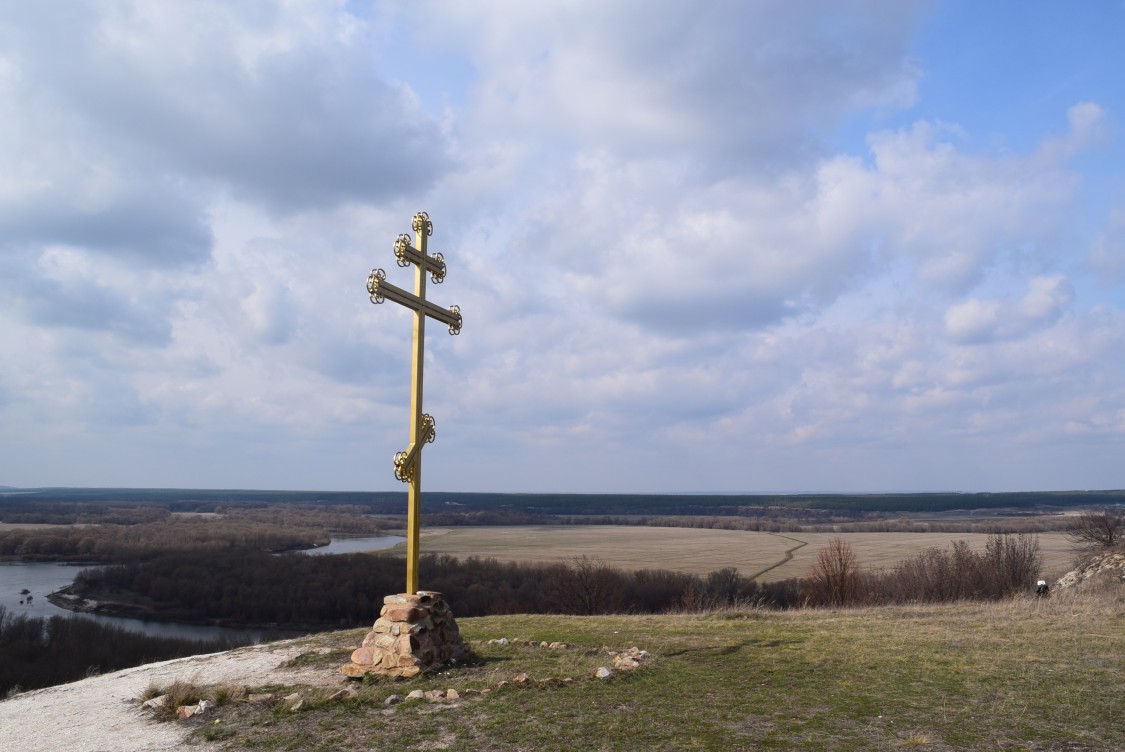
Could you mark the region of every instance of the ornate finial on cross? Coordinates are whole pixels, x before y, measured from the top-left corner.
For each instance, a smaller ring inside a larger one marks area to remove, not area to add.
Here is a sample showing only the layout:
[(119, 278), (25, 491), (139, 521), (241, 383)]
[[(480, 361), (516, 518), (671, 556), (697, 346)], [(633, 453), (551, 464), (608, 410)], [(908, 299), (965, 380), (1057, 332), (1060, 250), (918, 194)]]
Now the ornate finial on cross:
[(386, 282), (386, 273), (381, 268), (373, 269), (368, 277), (367, 288), (372, 303), (381, 303), (388, 299), (414, 310), (410, 443), (406, 450), (394, 455), (395, 478), (408, 484), (407, 593), (415, 593), (419, 590), (418, 575), (420, 531), (421, 477), (421, 449), (424, 444), (433, 442), (436, 434), (433, 417), (422, 412), (425, 318), (429, 316), (447, 325), (451, 335), (459, 334), (463, 322), (459, 307), (441, 308), (425, 298), (426, 274), (437, 285), (445, 279), (446, 267), (442, 254), (427, 255), (427, 241), (434, 229), (427, 213), (419, 211), (412, 219), (412, 228), (415, 234), (413, 247), (409, 234), (400, 234), (392, 247), (399, 267), (415, 264), (415, 286), (413, 294)]

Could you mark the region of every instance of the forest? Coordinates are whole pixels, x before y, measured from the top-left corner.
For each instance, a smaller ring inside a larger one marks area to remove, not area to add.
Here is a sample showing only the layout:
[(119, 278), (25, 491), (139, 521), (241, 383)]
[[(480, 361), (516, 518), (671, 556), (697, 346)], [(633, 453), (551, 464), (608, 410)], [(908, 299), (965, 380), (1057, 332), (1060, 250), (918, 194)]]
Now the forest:
[[(555, 564), (505, 563), (489, 558), (426, 555), (420, 563), (428, 588), (442, 592), (461, 617), (521, 613), (597, 614), (696, 611), (736, 604), (780, 608), (1002, 598), (1028, 588), (1042, 566), (1038, 542), (1033, 536), (991, 535), (983, 552), (973, 552), (964, 541), (952, 542), (949, 549), (931, 548), (885, 571), (863, 572), (843, 539), (834, 539), (807, 578), (760, 584), (729, 567), (701, 576), (658, 569), (624, 571), (587, 556)], [(152, 559), (82, 571), (67, 593), (99, 602), (119, 604), (117, 614), (186, 622), (312, 630), (354, 627), (375, 619), (384, 595), (399, 591), (403, 562), (396, 556), (361, 554), (314, 557), (220, 550), (204, 560), (188, 552), (172, 552)]]
[(70, 561), (102, 563), (142, 560), (173, 550), (207, 553), (245, 550), (280, 551), (308, 548), (329, 543), (329, 536), (323, 528), (310, 528), (246, 519), (226, 519), (220, 522), (194, 518), (174, 518), (128, 525), (109, 524), (57, 526), (46, 528), (22, 528), (0, 531), (0, 559), (27, 561)]
[[(517, 512), (530, 515), (694, 515), (739, 516), (753, 509), (767, 508), (834, 511), (842, 514), (939, 512), (957, 510), (1063, 508), (1096, 505), (1125, 504), (1125, 490), (1098, 491), (966, 493), (841, 494), (772, 495), (768, 494), (712, 495), (660, 494), (524, 494), (427, 492), (423, 498), (423, 512), (429, 514), (448, 512)], [(405, 492), (324, 492), (182, 489), (47, 489), (12, 491), (0, 496), (0, 522), (62, 521), (42, 519), (16, 519), (11, 516), (24, 514), (32, 505), (40, 504), (40, 514), (50, 514), (61, 505), (91, 504), (116, 509), (155, 505), (172, 512), (213, 512), (219, 509), (290, 506), (352, 507), (366, 514), (395, 515), (405, 511)]]

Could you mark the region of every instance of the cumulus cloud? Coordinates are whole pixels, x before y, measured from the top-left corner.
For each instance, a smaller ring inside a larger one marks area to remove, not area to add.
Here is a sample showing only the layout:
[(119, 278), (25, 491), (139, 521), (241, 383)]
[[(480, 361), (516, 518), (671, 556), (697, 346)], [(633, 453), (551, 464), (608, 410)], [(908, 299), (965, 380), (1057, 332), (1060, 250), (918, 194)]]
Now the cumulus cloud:
[(1000, 303), (994, 300), (986, 301), (972, 299), (956, 305), (948, 309), (945, 316), (946, 329), (955, 340), (962, 341), (977, 341), (988, 338), (996, 328), (1000, 315)]
[(425, 189), (450, 163), (438, 126), (419, 112), (409, 88), (381, 80), (362, 22), (329, 6), (196, 3), (184, 6), (123, 2), (105, 4), (27, 5), (0, 20), (2, 143), (0, 158), (5, 176), (0, 184), (0, 230), (8, 247), (41, 243), (70, 243), (127, 255), (135, 262), (153, 264), (201, 262), (210, 250), (211, 238), (204, 206), (217, 192), (285, 211), (331, 206), (346, 201), (376, 201)]
[[(18, 356), (0, 363), (0, 414), (26, 442), (0, 446), (28, 468), (53, 451), (86, 457), (70, 478), (2, 482), (131, 482), (109, 476), (113, 457), (88, 437), (104, 434), (158, 483), (393, 489), (388, 458), (405, 443), (411, 315), (393, 302), (373, 308), (362, 285), (370, 267), (383, 266), (394, 284), (410, 287), (410, 272), (394, 267), (391, 244), (417, 209), (429, 210), (450, 272), (429, 298), (462, 307), (466, 324), (457, 338), (432, 325), (427, 342), (426, 410), (437, 418), (439, 441), (428, 448), (427, 483), (455, 490), (880, 490), (1011, 485), (1030, 458), (1105, 456), (1121, 426), (1122, 343), (1120, 217), (1085, 235), (1073, 224), (1088, 192), (1084, 158), (1114, 139), (1106, 103), (1083, 92), (1053, 113), (1064, 129), (1039, 122), (1021, 150), (924, 107), (927, 65), (911, 46), (926, 5), (894, 2), (520, 4), (442, 3), (418, 20), (415, 6), (280, 3), (159, 5), (122, 2), (29, 6), (0, 20), (0, 342)], [(469, 88), (446, 101), (423, 100), (450, 83), (428, 79), (458, 65)], [(1103, 284), (1091, 286), (1072, 256), (1079, 237), (1094, 238), (1088, 260)], [(835, 131), (858, 116), (876, 123), (865, 138), (842, 144)]]
[(117, 2), (22, 6), (0, 18), (0, 242), (8, 313), (42, 328), (60, 327), (155, 346), (172, 345), (176, 333), (191, 330), (177, 319), (185, 313), (221, 317), (213, 329), (273, 347), (291, 339), (299, 311), (290, 294), (292, 268), (266, 251), (238, 248), (224, 260), (212, 256), (218, 241), (229, 249), (232, 227), (221, 225), (226, 237), (217, 239), (215, 212), (240, 201), (275, 218), (353, 203), (396, 199), (422, 191), (452, 164), (438, 124), (420, 112), (410, 88), (381, 79), (371, 24), (330, 5), (197, 3), (186, 6)]
[(919, 69), (905, 53), (922, 4), (890, 2), (803, 2), (753, 4), (726, 2), (705, 4), (632, 2), (601, 4), (546, 3), (522, 4), (458, 3), (444, 6), (427, 29), (467, 52), (480, 76), (473, 91), (480, 128), (518, 136), (531, 131), (588, 147), (611, 149), (629, 156), (704, 155), (707, 169), (725, 173), (783, 166), (806, 150), (850, 112), (865, 107), (901, 107), (913, 103)]
[(954, 341), (965, 343), (981, 342), (1018, 337), (1052, 324), (1071, 307), (1074, 297), (1074, 287), (1064, 276), (1034, 277), (1029, 282), (1029, 289), (1018, 301), (1006, 302), (997, 299), (983, 300), (974, 298), (953, 305), (945, 312), (945, 327), (948, 334)]
[(18, 78), (39, 83), (25, 98), (55, 108), (55, 119), (77, 124), (77, 129), (58, 124), (79, 155), (93, 157), (97, 145), (155, 172), (216, 181), (251, 200), (286, 209), (328, 205), (343, 200), (375, 200), (424, 187), (446, 164), (447, 157), (436, 124), (419, 114), (411, 90), (382, 80), (363, 22), (328, 5), (194, 3), (188, 6), (123, 2), (66, 8), (30, 6), (7, 23), (20, 26), (4, 35), (13, 50), (6, 55)]
[(1112, 211), (1106, 227), (1096, 238), (1089, 256), (1089, 261), (1096, 274), (1107, 284), (1114, 285), (1125, 282), (1125, 207), (1118, 207)]
[[(984, 279), (990, 265), (1005, 257), (1043, 258), (1052, 253), (1051, 237), (1058, 234), (1074, 206), (1080, 182), (1064, 160), (1045, 161), (1040, 149), (1028, 154), (974, 154), (958, 149), (956, 128), (920, 122), (902, 130), (878, 132), (870, 137), (870, 160), (841, 154), (779, 176), (705, 179), (665, 159), (628, 160), (605, 152), (582, 153), (567, 167), (570, 177), (527, 212), (512, 242), (535, 250), (534, 263), (545, 265), (590, 307), (672, 336), (695, 336), (699, 330), (739, 330), (772, 325), (789, 317), (813, 314), (870, 275), (901, 262), (908, 264), (919, 281), (938, 295), (966, 292)], [(988, 312), (988, 304), (953, 313), (952, 329), (967, 337)]]

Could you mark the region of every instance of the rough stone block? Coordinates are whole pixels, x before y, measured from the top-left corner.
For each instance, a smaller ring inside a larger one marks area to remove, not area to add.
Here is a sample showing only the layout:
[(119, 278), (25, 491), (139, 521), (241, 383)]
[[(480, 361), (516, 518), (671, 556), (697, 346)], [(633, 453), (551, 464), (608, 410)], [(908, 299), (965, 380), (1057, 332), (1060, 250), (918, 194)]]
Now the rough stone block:
[(421, 600), (421, 596), (412, 594), (398, 594), (384, 597), (384, 604), (390, 606), (404, 605), (411, 606), (419, 604)]
[(372, 643), (372, 647), (387, 650), (394, 649), (396, 645), (400, 642), (400, 638), (397, 636), (389, 634), (378, 634)]
[(385, 608), (381, 618), (394, 622), (407, 623), (413, 623), (424, 619), (424, 612), (421, 608), (411, 607), (397, 606)]
[(440, 594), (433, 591), (420, 591), (416, 594), (403, 594), (386, 596), (378, 618), (369, 633), (364, 638), (351, 663), (342, 669), (345, 676), (356, 677), (369, 673), (408, 678), (424, 671), (431, 671), (453, 659), (461, 659), (469, 654), (452, 615)]

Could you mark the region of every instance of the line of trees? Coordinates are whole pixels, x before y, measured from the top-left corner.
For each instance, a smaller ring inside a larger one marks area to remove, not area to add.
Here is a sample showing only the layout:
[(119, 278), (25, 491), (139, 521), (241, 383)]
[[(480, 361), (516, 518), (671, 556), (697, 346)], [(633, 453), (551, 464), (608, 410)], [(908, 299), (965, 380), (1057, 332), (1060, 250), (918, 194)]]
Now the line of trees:
[(48, 524), (57, 525), (80, 524), (112, 524), (129, 525), (166, 519), (170, 514), (169, 509), (159, 506), (139, 504), (121, 505), (109, 505), (101, 503), (59, 501), (55, 502), (37, 501), (26, 501), (16, 497), (7, 499), (0, 498), (0, 521), (10, 524)]
[[(352, 627), (374, 621), (385, 595), (401, 591), (404, 566), (399, 557), (362, 554), (309, 557), (295, 554), (273, 556), (263, 553), (218, 551), (204, 558), (192, 553), (172, 552), (147, 560), (82, 571), (68, 592), (103, 603), (114, 603), (116, 613), (175, 621), (317, 629)], [(596, 614), (609, 613), (655, 613), (748, 601), (781, 608), (799, 605), (801, 594), (795, 582), (758, 583), (742, 577), (733, 568), (703, 576), (660, 570), (622, 571), (593, 558), (552, 564), (503, 563), (490, 558), (471, 557), (463, 561), (449, 555), (425, 555), (420, 563), (426, 588), (443, 592), (459, 616), (523, 613)]]
[(218, 519), (174, 518), (125, 526), (114, 525), (66, 526), (43, 528), (22, 528), (0, 532), (0, 559), (15, 559), (26, 561), (120, 562), (150, 558), (171, 550), (202, 552), (254, 549), (264, 551), (283, 551), (328, 544), (330, 537), (324, 529), (283, 524), (239, 517)]
[[(806, 579), (762, 583), (743, 577), (732, 567), (704, 576), (661, 570), (623, 571), (598, 560), (584, 557), (559, 564), (509, 563), (474, 556), (463, 561), (448, 555), (424, 555), (421, 565), (426, 588), (443, 592), (461, 616), (525, 613), (595, 614), (618, 613), (658, 613), (746, 604), (774, 608), (999, 599), (1033, 586), (1043, 562), (1037, 538), (1024, 535), (990, 535), (983, 551), (974, 551), (962, 540), (945, 549), (933, 547), (886, 570), (864, 572), (847, 542), (837, 538), (821, 551)], [(377, 615), (383, 596), (401, 590), (403, 566), (400, 557), (362, 554), (312, 557), (291, 554), (272, 556), (261, 552), (217, 551), (203, 559), (193, 553), (171, 552), (152, 559), (82, 571), (70, 591), (93, 601), (119, 604), (117, 613), (178, 621), (310, 629), (344, 628), (368, 623)]]
[[(975, 493), (754, 495), (589, 494), (514, 494), (428, 492), (423, 502), (423, 513), (515, 510), (534, 515), (700, 515), (733, 516), (746, 514), (745, 509), (780, 508), (807, 510), (829, 510), (839, 515), (857, 512), (907, 513), (981, 509), (1021, 509), (1082, 507), (1125, 503), (1125, 490), (1103, 491)], [(363, 508), (367, 514), (402, 514), (406, 505), (405, 492), (312, 492), (178, 489), (43, 489), (0, 498), (0, 519), (7, 521), (7, 509), (19, 514), (19, 508), (34, 504), (92, 503), (123, 508), (134, 505), (156, 505), (171, 511), (215, 511), (219, 508), (301, 506), (333, 507), (349, 505)]]

